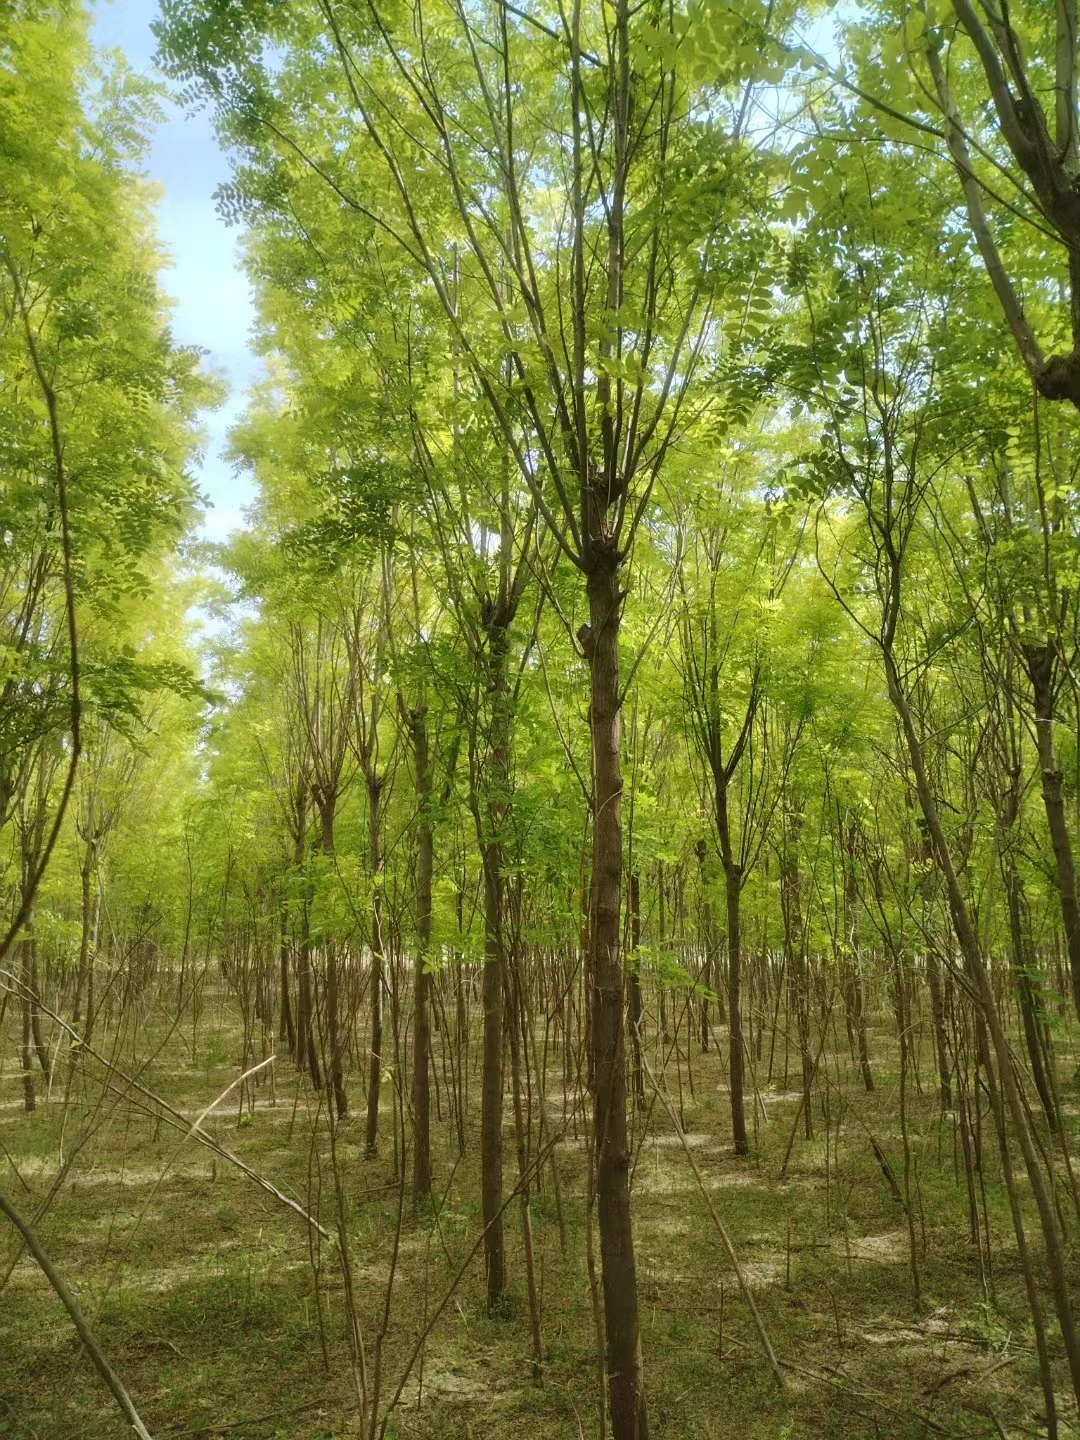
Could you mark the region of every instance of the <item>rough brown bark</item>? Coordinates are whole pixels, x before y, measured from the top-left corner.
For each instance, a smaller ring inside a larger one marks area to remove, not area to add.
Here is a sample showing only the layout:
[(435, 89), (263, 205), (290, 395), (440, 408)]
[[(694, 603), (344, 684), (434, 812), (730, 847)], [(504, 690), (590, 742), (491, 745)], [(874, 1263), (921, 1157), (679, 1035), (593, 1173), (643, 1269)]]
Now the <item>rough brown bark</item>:
[(644, 1386), (635, 1260), (630, 1207), (624, 1030), (619, 932), (622, 872), (619, 645), (619, 582), (615, 547), (594, 541), (594, 558), (587, 576), (589, 625), (583, 641), (590, 666), (590, 717), (593, 781), (593, 859), (590, 904), (590, 944), (593, 993), (593, 1040), (595, 1079), (594, 1141), (597, 1164), (597, 1192), (606, 1336), (606, 1358), (611, 1425), (615, 1440), (647, 1440), (648, 1428)]

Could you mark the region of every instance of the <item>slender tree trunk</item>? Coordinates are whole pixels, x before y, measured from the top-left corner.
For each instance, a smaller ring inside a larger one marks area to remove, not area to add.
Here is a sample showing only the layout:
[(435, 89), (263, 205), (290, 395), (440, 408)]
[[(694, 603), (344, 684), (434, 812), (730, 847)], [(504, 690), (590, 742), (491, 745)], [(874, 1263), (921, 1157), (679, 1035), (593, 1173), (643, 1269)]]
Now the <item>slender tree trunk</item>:
[[(962, 892), (952, 856), (929, 783), (923, 753), (895, 660), (887, 648), (884, 654), (889, 695), (900, 718), (920, 804), (945, 883), (951, 918), (967, 976), (974, 990), (989, 1033), (1002, 1099), (1001, 1113), (996, 1116), (1004, 1165), (1009, 1165), (1008, 1142), (1004, 1121), (1007, 1113), (1020, 1144), (1043, 1235), (1050, 1286), (1070, 1372), (1074, 1396), (1080, 1399), (1080, 1351), (1058, 1219), (1033, 1141), (1012, 1060), (973, 921)], [(1036, 1294), (1029, 1267), (1024, 1267), (1029, 1298)], [(1019, 1245), (1023, 1246), (1023, 1232), (1018, 1210), (1014, 1212)]]
[(41, 1069), (45, 1085), (49, 1085), (51, 1077), (51, 1058), (42, 1033), (36, 935), (33, 906), (30, 907), (25, 920), (23, 940), (25, 960), (25, 974), (30, 993), (30, 1016), (33, 1047)]
[(96, 845), (92, 837), (86, 840), (86, 847), (80, 872), (81, 912), (80, 942), (76, 986), (72, 1015), (72, 1024), (77, 1027), (81, 1021), (83, 999), (86, 992), (93, 921), (91, 896), (94, 870)]
[(504, 923), (503, 838), (510, 807), (510, 705), (507, 669), (509, 635), (504, 608), (492, 607), (487, 616), (486, 685), (490, 714), (485, 795), (475, 797), (474, 817), (479, 831), (484, 877), (485, 923), (485, 960), (482, 977), (483, 1031), (481, 1098), (481, 1194), (484, 1225), (488, 1307), (500, 1305), (506, 1286), (504, 1231), (502, 1213), (502, 1140), (504, 1073), (504, 1016), (507, 987)]
[(709, 1048), (709, 993), (713, 986), (713, 957), (716, 946), (716, 938), (712, 902), (708, 892), (706, 864), (707, 848), (706, 841), (702, 839), (697, 842), (696, 851), (701, 889), (701, 905), (704, 958), (701, 972), (703, 992), (699, 1012), (699, 1032), (702, 1051), (707, 1052)]
[(810, 1002), (808, 964), (804, 942), (798, 848), (798, 841), (802, 825), (802, 815), (795, 799), (786, 817), (780, 878), (785, 950), (785, 966), (788, 977), (789, 996), (794, 1008), (801, 1062), (803, 1097), (802, 1111), (805, 1137), (811, 1139), (813, 1127), (811, 1097), (813, 1062), (810, 1052), (809, 1025)]
[(499, 843), (488, 843), (483, 848), (485, 907), (485, 958), (482, 977), (483, 1031), (481, 1095), (481, 1189), (488, 1305), (490, 1310), (501, 1303), (506, 1283), (502, 1196), (503, 1048), (504, 982), (505, 963), (502, 930), (502, 852)]
[(727, 916), (728, 956), (729, 1078), (734, 1150), (736, 1154), (743, 1155), (749, 1152), (745, 1115), (744, 1089), (745, 1085), (745, 1051), (741, 1007), (741, 892), (742, 876), (740, 867), (733, 861), (725, 876)]
[(643, 1100), (645, 1094), (642, 1055), (642, 1037), (643, 1005), (638, 954), (641, 936), (639, 878), (636, 872), (630, 875), (629, 895), (630, 915), (630, 953), (628, 959), (628, 985), (629, 989), (628, 1020), (631, 1042), (632, 1066), (634, 1094), (638, 1100)]
[(25, 1110), (32, 1113), (36, 1107), (36, 1093), (33, 1066), (31, 999), (31, 980), (28, 937), (24, 935), (20, 940), (21, 962), (21, 988), (20, 1003), (21, 1037), (20, 1058), (23, 1080)]
[(412, 1194), (414, 1208), (429, 1197), (431, 1189), (430, 1134), (430, 1061), (431, 1049), (429, 1005), (431, 979), (428, 969), (432, 916), (433, 838), (431, 810), (431, 775), (426, 707), (418, 706), (409, 713), (409, 724), (412, 738), (418, 811), (417, 842), (417, 945), (414, 974), (412, 1113), (414, 1136)]
[(855, 1034), (858, 1061), (866, 1093), (873, 1093), (875, 1087), (869, 1053), (866, 1017), (866, 993), (860, 951), (858, 922), (858, 886), (856, 868), (858, 837), (857, 825), (852, 823), (848, 828), (845, 846), (844, 873), (844, 887), (846, 939), (850, 977), (848, 1008)]
[[(339, 957), (336, 939), (332, 933), (327, 933), (324, 942), (326, 961), (326, 1000), (330, 1079), (338, 1118), (344, 1120), (348, 1115), (348, 1101), (344, 1084), (342, 1046), (340, 1023), (340, 990)], [(322, 854), (331, 862), (335, 854), (334, 833), (336, 796), (332, 796), (320, 806)]]
[(939, 1078), (939, 1087), (942, 1110), (947, 1111), (952, 1108), (952, 1088), (944, 994), (939, 956), (931, 948), (927, 953), (927, 975), (930, 994), (936, 1058)]
[(369, 978), (370, 1040), (365, 1149), (369, 1159), (377, 1153), (379, 1104), (379, 1094), (381, 1079), (383, 964), (384, 952), (382, 902), (381, 807), (381, 780), (370, 776), (367, 783), (370, 866), (373, 886), (370, 947), (371, 959)]
[(1025, 646), (1025, 658), (1032, 686), (1037, 747), (1041, 776), (1043, 800), (1055, 863), (1056, 881), (1066, 943), (1074, 1007), (1080, 1016), (1080, 906), (1077, 899), (1075, 866), (1062, 791), (1062, 778), (1056, 759), (1053, 735), (1053, 680), (1055, 653), (1051, 645)]
[(590, 904), (590, 942), (593, 995), (593, 1037), (595, 1080), (594, 1142), (597, 1159), (597, 1193), (606, 1338), (606, 1358), (611, 1421), (614, 1440), (646, 1440), (648, 1431), (638, 1310), (638, 1297), (630, 1205), (622, 976), (619, 938), (621, 874), (622, 870), (619, 643), (619, 576), (613, 546), (598, 546), (586, 581), (590, 614), (586, 648), (590, 663), (593, 790), (593, 859)]
[(283, 894), (279, 902), (279, 927), (280, 1012), (279, 1025), (279, 1038), (286, 1040), (290, 1054), (296, 1059), (297, 1053), (297, 1040), (290, 994), (288, 919), (287, 903)]
[(727, 780), (724, 774), (714, 769), (716, 819), (725, 879), (728, 964), (729, 1081), (734, 1147), (736, 1154), (743, 1155), (749, 1152), (745, 1115), (745, 1051), (741, 1006), (742, 959), (741, 938), (741, 912), (742, 868), (735, 857), (731, 841)]
[(1032, 1070), (1032, 1077), (1050, 1129), (1056, 1129), (1056, 1109), (1046, 1071), (1038, 1025), (1037, 1003), (1030, 966), (1027, 959), (1023, 925), (1023, 896), (1021, 879), (1010, 859), (1007, 864), (1005, 881), (1007, 896), (1012, 967), (1026, 1045)]

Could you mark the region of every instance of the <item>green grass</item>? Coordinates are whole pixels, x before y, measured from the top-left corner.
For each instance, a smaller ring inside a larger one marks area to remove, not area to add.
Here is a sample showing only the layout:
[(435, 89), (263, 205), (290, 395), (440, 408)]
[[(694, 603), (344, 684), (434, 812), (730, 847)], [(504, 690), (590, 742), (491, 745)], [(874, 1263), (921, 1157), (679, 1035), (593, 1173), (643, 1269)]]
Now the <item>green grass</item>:
[[(695, 1158), (755, 1287), (754, 1295), (777, 1352), (799, 1367), (779, 1394), (688, 1162), (658, 1107), (638, 1158), (633, 1201), (644, 1351), (653, 1440), (851, 1440), (1039, 1434), (1040, 1392), (1011, 1227), (987, 1133), (986, 1197), (993, 1235), (993, 1299), (988, 1303), (966, 1233), (966, 1190), (954, 1171), (951, 1133), (940, 1121), (932, 1088), (912, 1100), (911, 1137), (922, 1192), (916, 1231), (923, 1303), (914, 1307), (905, 1218), (883, 1180), (855, 1109), (901, 1171), (893, 1049), (882, 1039), (874, 1052), (882, 1083), (870, 1098), (843, 1072), (848, 1114), (826, 1186), (821, 1105), (812, 1142), (795, 1141), (786, 1184), (777, 1181), (797, 1107), (793, 1098), (772, 1101), (752, 1160), (733, 1159), (720, 1058), (693, 1054), (695, 1101), (685, 1112)], [(323, 1243), (317, 1279), (303, 1223), (230, 1166), (190, 1140), (174, 1160), (179, 1135), (120, 1102), (79, 1158), (39, 1229), (43, 1243), (73, 1284), (105, 1350), (155, 1436), (198, 1434), (310, 1440), (356, 1434), (357, 1410), (344, 1334), (343, 1290), (334, 1248)], [(544, 1382), (533, 1384), (517, 1204), (506, 1211), (511, 1290), (503, 1314), (486, 1315), (481, 1260), (473, 1264), (427, 1342), (420, 1395), (414, 1373), (386, 1433), (404, 1440), (477, 1436), (489, 1440), (551, 1440), (596, 1434), (596, 1366), (585, 1258), (583, 1151), (569, 1144), (558, 1151), (568, 1251), (562, 1253), (550, 1177), (532, 1204), (537, 1267), (543, 1290)], [(24, 1258), (0, 1298), (0, 1435), (11, 1440), (104, 1440), (124, 1433), (121, 1421), (43, 1276)], [(421, 1326), (480, 1232), (477, 1117), (472, 1117), (468, 1154), (454, 1173), (449, 1126), (436, 1127), (436, 1186), (449, 1185), (438, 1216), (405, 1214), (383, 1368), (384, 1405)], [(274, 1110), (264, 1083), (256, 1116), (238, 1127), (235, 1093), (210, 1125), (222, 1142), (334, 1224), (327, 1126), (304, 1089), (289, 1142), (296, 1075), (281, 1063)], [(349, 1244), (370, 1374), (397, 1218), (388, 1129), (378, 1159), (362, 1158), (362, 1093), (337, 1145), (348, 1202)], [(32, 1193), (28, 1194), (4, 1160), (6, 1193), (29, 1212), (48, 1186), (58, 1156), (100, 1094), (88, 1084), (64, 1119), (61, 1088), (31, 1117), (12, 1104), (0, 1110), (0, 1137)], [(205, 1017), (195, 1060), (175, 1036), (150, 1071), (149, 1084), (193, 1114), (236, 1078), (237, 1028), (219, 1004), (224, 1023)], [(0, 1081), (0, 1103), (21, 1094), (10, 1047)], [(515, 1169), (507, 1104), (506, 1183)]]

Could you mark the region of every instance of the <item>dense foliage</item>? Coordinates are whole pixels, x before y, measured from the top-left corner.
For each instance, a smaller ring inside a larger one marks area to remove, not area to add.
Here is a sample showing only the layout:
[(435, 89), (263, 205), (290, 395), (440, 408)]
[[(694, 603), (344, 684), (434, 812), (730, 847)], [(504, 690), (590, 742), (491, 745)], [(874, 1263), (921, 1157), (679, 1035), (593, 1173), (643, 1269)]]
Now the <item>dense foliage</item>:
[[(1080, 489), (1080, 148), (1075, 1), (877, 0), (856, 9), (780, 1), (512, 6), (504, 0), (161, 0), (160, 62), (187, 105), (210, 107), (234, 168), (219, 197), (223, 220), (242, 227), (266, 372), (230, 442), (258, 490), (247, 526), (210, 557), (231, 593), (201, 645), (193, 607), (211, 585), (183, 551), (197, 514), (193, 420), (215, 389), (169, 334), (140, 159), (154, 93), (117, 63), (99, 69), (75, 5), (9, 5), (0, 31), (0, 859), (12, 925), (1, 970), (19, 1035), (25, 1107), (161, 997), (177, 1027), (217, 984), (241, 1018), (240, 1072), (287, 1054), (328, 1130), (355, 1402), (364, 1433), (384, 1435), (393, 1405), (354, 1303), (338, 1144), (392, 1157), (417, 1213), (434, 1204), (454, 1154), (475, 1151), (487, 1307), (505, 1305), (515, 1197), (536, 1373), (546, 1364), (530, 1203), (572, 1113), (586, 1127), (588, 1268), (606, 1422), (618, 1440), (649, 1434), (630, 1176), (644, 1125), (681, 1130), (668, 1071), (693, 1049), (722, 1057), (728, 1146), (754, 1163), (779, 1028), (798, 1059), (800, 1124), (809, 1142), (830, 1084), (821, 1058), (842, 1027), (857, 1088), (898, 1080), (899, 1160), (872, 1144), (907, 1231), (915, 1305), (926, 1226), (907, 1110), (924, 1074), (968, 1182), (956, 1190), (985, 1292), (991, 1245), (982, 1172), (998, 1176), (1026, 1307), (1031, 1396), (1050, 1435), (1069, 1433), (1080, 1388), (1069, 1076), (1080, 1006), (1080, 916), (1074, 858), (1080, 811)], [(548, 1037), (561, 1056), (563, 1131), (544, 1107)], [(468, 1100), (469, 1043), (479, 1058), (478, 1134)]]

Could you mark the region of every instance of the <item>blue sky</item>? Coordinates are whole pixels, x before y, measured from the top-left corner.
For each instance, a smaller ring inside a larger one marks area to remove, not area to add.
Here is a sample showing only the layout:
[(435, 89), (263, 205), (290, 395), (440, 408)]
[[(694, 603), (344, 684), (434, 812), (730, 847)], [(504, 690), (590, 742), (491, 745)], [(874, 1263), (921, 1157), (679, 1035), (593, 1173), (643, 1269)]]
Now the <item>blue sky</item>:
[[(204, 535), (218, 541), (243, 522), (243, 509), (254, 497), (248, 476), (235, 474), (221, 456), (227, 429), (243, 409), (246, 387), (260, 374), (260, 363), (248, 346), (253, 314), (248, 285), (237, 260), (238, 231), (227, 229), (214, 208), (214, 188), (228, 177), (228, 163), (217, 144), (208, 115), (189, 116), (169, 104), (166, 118), (156, 133), (146, 163), (146, 175), (164, 189), (158, 208), (158, 232), (174, 263), (163, 277), (164, 288), (176, 301), (172, 322), (176, 339), (206, 349), (210, 366), (226, 377), (231, 392), (224, 406), (203, 418), (208, 441), (198, 483), (214, 507), (206, 512)], [(92, 35), (95, 45), (122, 49), (133, 69), (152, 74), (155, 43), (150, 27), (157, 14), (157, 0), (96, 0)]]

